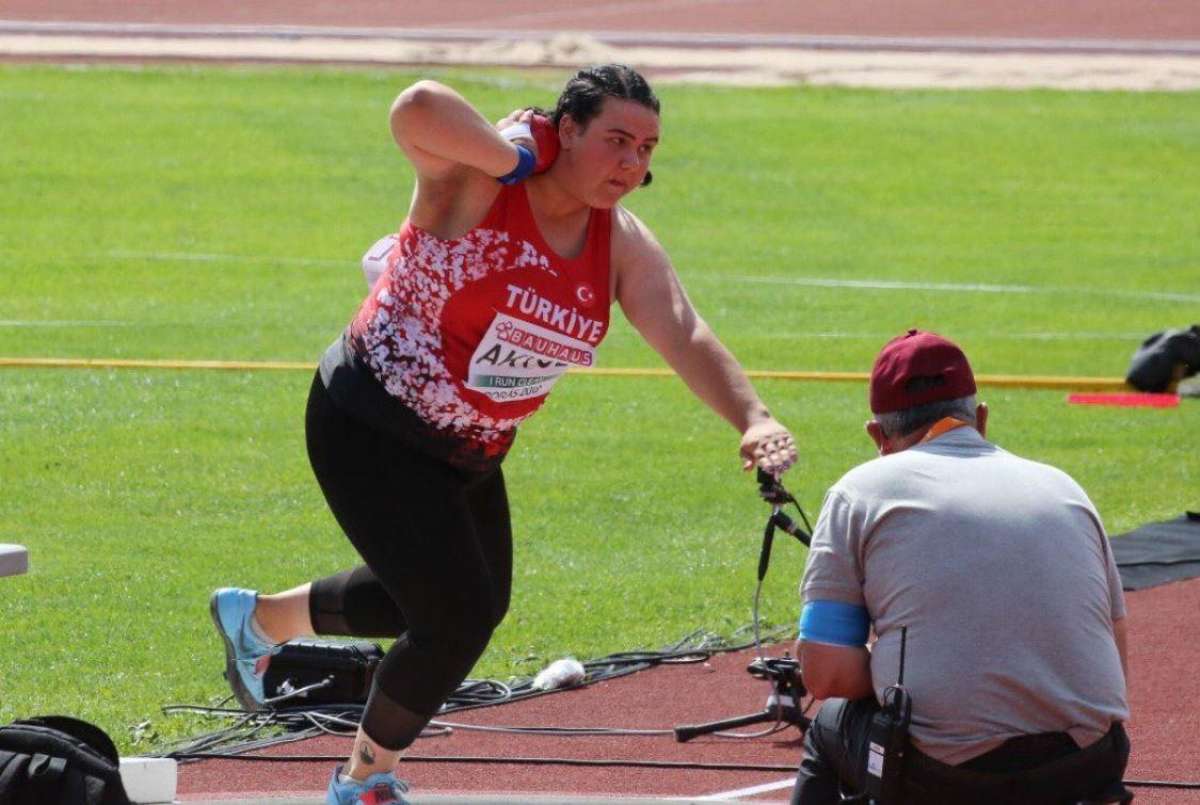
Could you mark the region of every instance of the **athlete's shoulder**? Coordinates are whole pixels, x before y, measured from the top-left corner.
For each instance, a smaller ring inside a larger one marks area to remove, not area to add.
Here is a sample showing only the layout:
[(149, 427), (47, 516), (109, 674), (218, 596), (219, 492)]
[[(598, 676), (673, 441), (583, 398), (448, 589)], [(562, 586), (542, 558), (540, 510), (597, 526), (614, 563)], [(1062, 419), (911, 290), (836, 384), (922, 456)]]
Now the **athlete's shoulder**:
[(625, 234), (632, 235), (641, 235), (653, 237), (648, 226), (637, 216), (623, 205), (618, 203), (611, 210), (611, 215), (614, 232), (620, 231)]
[(665, 253), (663, 248), (649, 227), (637, 216), (622, 205), (618, 204), (612, 210), (612, 253), (614, 258), (619, 260), (626, 259), (636, 260)]

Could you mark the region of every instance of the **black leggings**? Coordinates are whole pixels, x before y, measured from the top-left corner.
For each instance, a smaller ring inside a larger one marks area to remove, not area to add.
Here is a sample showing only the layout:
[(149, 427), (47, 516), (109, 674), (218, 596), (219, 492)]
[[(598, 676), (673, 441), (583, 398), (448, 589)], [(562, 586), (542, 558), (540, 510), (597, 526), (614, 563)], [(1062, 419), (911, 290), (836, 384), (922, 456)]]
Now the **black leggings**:
[(317, 375), (310, 391), (306, 415), (307, 446), (312, 467), (334, 517), (366, 564), (313, 583), (310, 604), (312, 623), (317, 634), (398, 638), (379, 666), (362, 724), (368, 736), (392, 751), (407, 747), (473, 668), (508, 609), (511, 588), (512, 548), (510, 518), (503, 476), (499, 469), (473, 476), (414, 450), (398, 439), (345, 414), (334, 402)]

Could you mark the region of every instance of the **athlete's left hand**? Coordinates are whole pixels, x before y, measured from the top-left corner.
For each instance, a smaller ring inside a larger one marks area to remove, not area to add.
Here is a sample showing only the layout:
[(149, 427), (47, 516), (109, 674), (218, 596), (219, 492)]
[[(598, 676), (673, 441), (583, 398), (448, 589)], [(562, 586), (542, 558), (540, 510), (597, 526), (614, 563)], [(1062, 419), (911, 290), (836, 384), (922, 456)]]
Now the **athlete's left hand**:
[(519, 125), (529, 126), (534, 115), (532, 108), (515, 109), (496, 123), (495, 128), (503, 134), (511, 142), (522, 144), (534, 151), (537, 155), (537, 142), (532, 135), (532, 131), (528, 136), (518, 136), (512, 133), (505, 134), (506, 130)]
[(743, 470), (749, 470), (758, 466), (778, 479), (790, 467), (795, 464), (798, 458), (797, 449), (793, 437), (785, 427), (773, 418), (769, 418), (751, 425), (743, 434), (740, 447), (740, 452), (743, 459)]
[[(536, 158), (534, 175), (547, 171), (557, 158), (560, 148), (558, 134), (550, 119), (529, 109), (529, 108), (515, 110), (497, 122), (496, 127), (509, 141), (522, 144), (532, 150)], [(521, 136), (516, 134), (518, 126), (528, 127), (529, 136)]]

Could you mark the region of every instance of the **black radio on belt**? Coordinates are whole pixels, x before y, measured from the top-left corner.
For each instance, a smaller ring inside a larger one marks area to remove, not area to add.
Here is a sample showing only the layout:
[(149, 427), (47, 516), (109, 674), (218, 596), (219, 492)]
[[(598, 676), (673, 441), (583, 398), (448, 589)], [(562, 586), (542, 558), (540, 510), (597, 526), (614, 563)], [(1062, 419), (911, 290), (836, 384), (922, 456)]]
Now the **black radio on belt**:
[(264, 676), (264, 692), (267, 704), (283, 707), (307, 705), (349, 704), (365, 704), (375, 671), (384, 656), (380, 646), (368, 641), (340, 642), (307, 639), (287, 642), (271, 658)]
[(903, 675), (907, 626), (901, 628), (900, 669), (897, 684), (884, 689), (882, 709), (872, 719), (870, 730), (866, 763), (865, 792), (871, 801), (882, 804), (896, 802), (901, 792), (904, 756), (908, 741), (908, 728), (911, 720), (912, 704), (911, 697), (903, 686)]

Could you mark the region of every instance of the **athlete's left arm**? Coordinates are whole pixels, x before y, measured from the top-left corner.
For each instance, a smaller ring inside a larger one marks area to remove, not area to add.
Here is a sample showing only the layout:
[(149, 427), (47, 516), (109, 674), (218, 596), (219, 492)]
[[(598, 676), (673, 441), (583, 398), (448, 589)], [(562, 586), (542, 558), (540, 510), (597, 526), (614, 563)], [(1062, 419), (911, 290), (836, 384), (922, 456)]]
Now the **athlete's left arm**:
[(742, 433), (741, 453), (745, 470), (757, 465), (777, 476), (796, 462), (796, 448), (792, 436), (767, 410), (735, 357), (728, 351), (693, 307), (664, 249), (640, 220), (619, 205), (613, 211), (612, 267), (616, 274), (616, 296), (626, 317), (646, 340), (669, 364), (698, 398)]

